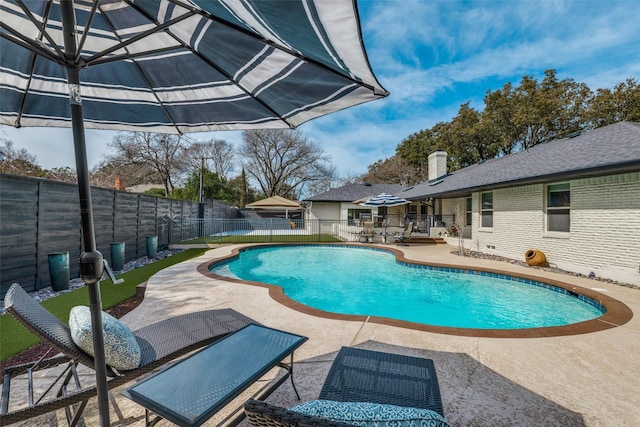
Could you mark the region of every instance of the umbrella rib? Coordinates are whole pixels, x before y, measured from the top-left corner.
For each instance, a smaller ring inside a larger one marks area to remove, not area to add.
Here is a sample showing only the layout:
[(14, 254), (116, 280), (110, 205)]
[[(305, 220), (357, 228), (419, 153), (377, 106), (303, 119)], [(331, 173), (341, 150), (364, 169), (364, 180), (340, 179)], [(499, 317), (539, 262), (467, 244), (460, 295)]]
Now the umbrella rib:
[(74, 60), (76, 63), (78, 62), (89, 32), (92, 23), (99, 4), (99, 0), (96, 0), (93, 4), (88, 20), (84, 28), (83, 34), (77, 48), (76, 56)]
[[(7, 35), (5, 38), (31, 51), (35, 55), (33, 55), (29, 66), (28, 79), (24, 92), (21, 98), (20, 105), (14, 125), (20, 128), (20, 122), (23, 114), (26, 101), (33, 78), (33, 72), (39, 55), (45, 56), (54, 62), (58, 62), (59, 58), (55, 57), (49, 50), (44, 48), (39, 45), (33, 46), (30, 42), (24, 43), (20, 40), (11, 37)], [(43, 14), (43, 18), (47, 21), (51, 8), (51, 4), (48, 2)], [(41, 43), (42, 32), (39, 40)], [(5, 36), (5, 32), (0, 35)], [(37, 49), (30, 49), (34, 47)]]
[[(42, 26), (35, 18), (31, 12), (24, 3), (24, 0), (15, 0), (19, 5), (27, 17), (32, 23), (39, 31), (42, 37), (44, 36), (62, 60), (65, 60), (65, 56), (60, 48)], [(29, 44), (30, 44), (28, 40), (21, 35), (19, 36)], [(46, 12), (46, 15), (48, 15), (49, 7), (48, 5)], [(13, 32), (16, 30), (13, 30), (12, 33), (17, 34), (17, 32)]]
[[(151, 92), (156, 99), (160, 107), (167, 117), (171, 122), (178, 133), (182, 133), (178, 127), (174, 119), (171, 114), (166, 108), (161, 100), (156, 93), (151, 83), (144, 72), (136, 61), (131, 61), (140, 73), (141, 77), (143, 78)], [(102, 13), (103, 17), (105, 21), (112, 29), (114, 34), (117, 34), (113, 25), (106, 14)], [(131, 54), (126, 57), (133, 57)], [(148, 51), (144, 54), (149, 53)]]
[[(128, 39), (125, 41), (120, 40), (119, 44), (113, 46), (109, 48), (97, 53), (86, 59), (87, 65), (89, 65), (94, 61), (111, 53), (127, 46), (149, 36), (159, 32), (170, 26), (196, 14), (194, 11), (190, 11), (176, 18), (170, 20), (162, 24), (155, 22), (157, 25), (153, 28)], [(107, 19), (106, 14), (103, 13), (106, 21)], [(114, 35), (116, 33), (114, 28)]]
[(124, 59), (135, 59), (144, 56), (156, 54), (175, 50), (177, 46), (172, 46), (168, 47), (160, 48), (141, 52), (133, 54), (130, 53), (118, 55), (114, 55), (106, 57), (99, 59), (93, 60), (90, 65), (93, 66), (105, 64), (120, 61)]
[(15, 31), (14, 29), (5, 25), (4, 22), (0, 22), (0, 27), (10, 32), (11, 34), (4, 33), (0, 33), (0, 37), (4, 38), (15, 44), (16, 44), (36, 54), (47, 58), (48, 59), (61, 65), (65, 65), (65, 62), (61, 58), (54, 55), (51, 51), (44, 49), (40, 45), (32, 43), (31, 41)]

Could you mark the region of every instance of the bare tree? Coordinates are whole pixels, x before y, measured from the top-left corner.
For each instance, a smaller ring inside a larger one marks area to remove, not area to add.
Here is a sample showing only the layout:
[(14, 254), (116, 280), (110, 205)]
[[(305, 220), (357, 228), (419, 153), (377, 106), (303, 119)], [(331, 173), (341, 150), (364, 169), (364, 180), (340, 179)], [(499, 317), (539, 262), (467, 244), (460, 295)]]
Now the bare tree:
[(57, 167), (46, 171), (45, 172), (44, 178), (57, 181), (71, 183), (78, 183), (76, 171), (72, 168), (68, 167)]
[(135, 164), (129, 163), (122, 155), (114, 155), (105, 159), (92, 170), (91, 175), (91, 181), (92, 185), (105, 188), (115, 188), (116, 177), (119, 177), (120, 183), (124, 186), (133, 186), (141, 184), (162, 184), (162, 179), (158, 173), (147, 164)]
[(116, 156), (121, 157), (126, 164), (139, 165), (147, 165), (159, 176), (165, 188), (165, 196), (173, 195), (174, 187), (174, 182), (185, 170), (183, 151), (190, 146), (190, 141), (181, 136), (140, 132), (118, 133), (109, 145), (117, 150)]
[(13, 145), (13, 141), (4, 138), (0, 138), (0, 172), (15, 175), (41, 177), (43, 176), (45, 172), (36, 162), (36, 157), (23, 148), (21, 149), (14, 149)]
[[(235, 151), (232, 144), (222, 139), (217, 139), (204, 142), (194, 142), (186, 152), (189, 164), (191, 168), (200, 168), (202, 159), (204, 159), (205, 166), (225, 181), (229, 179), (230, 172), (233, 170), (235, 163)], [(213, 169), (207, 166), (212, 163)]]
[(329, 161), (329, 157), (325, 155), (320, 147), (311, 141), (299, 130), (268, 129), (270, 130), (245, 130), (242, 135), (242, 141), (239, 152), (243, 159), (243, 166), (248, 174), (257, 181), (263, 193), (268, 197), (276, 195), (287, 197), (297, 197), (302, 190), (305, 184), (334, 178), (334, 170)]

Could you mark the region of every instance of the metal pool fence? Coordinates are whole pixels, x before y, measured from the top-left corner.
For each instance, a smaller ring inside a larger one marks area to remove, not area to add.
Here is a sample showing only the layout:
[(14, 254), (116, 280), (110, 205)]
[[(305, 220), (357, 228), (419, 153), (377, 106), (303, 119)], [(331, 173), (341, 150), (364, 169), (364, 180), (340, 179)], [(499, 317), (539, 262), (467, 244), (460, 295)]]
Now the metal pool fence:
[[(188, 236), (197, 236), (181, 243), (218, 243), (305, 242), (338, 242), (395, 241), (395, 237), (399, 236), (404, 229), (405, 223), (401, 218), (389, 218), (385, 221), (374, 221), (373, 230), (364, 227), (364, 221), (352, 220), (327, 220), (305, 219), (269, 218), (243, 218), (239, 219), (184, 219), (177, 225), (182, 230), (182, 234)], [(428, 235), (428, 230), (414, 229), (414, 233)], [(428, 222), (434, 222), (431, 217)]]

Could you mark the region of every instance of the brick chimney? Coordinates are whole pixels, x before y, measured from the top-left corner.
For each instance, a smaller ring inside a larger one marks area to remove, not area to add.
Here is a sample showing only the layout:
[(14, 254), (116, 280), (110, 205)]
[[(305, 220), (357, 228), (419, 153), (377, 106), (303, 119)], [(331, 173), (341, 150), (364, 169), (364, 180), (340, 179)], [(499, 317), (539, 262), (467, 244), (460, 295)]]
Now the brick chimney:
[(442, 177), (447, 174), (447, 153), (444, 151), (435, 151), (428, 156), (428, 180), (432, 181)]
[(115, 175), (115, 179), (114, 186), (115, 190), (125, 190), (124, 181), (119, 175)]

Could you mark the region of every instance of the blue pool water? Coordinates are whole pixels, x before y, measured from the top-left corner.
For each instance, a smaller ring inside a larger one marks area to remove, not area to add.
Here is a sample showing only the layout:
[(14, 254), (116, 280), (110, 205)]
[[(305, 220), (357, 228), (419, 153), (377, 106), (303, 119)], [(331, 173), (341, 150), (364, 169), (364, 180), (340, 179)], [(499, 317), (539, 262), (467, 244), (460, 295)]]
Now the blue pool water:
[(387, 252), (351, 247), (302, 245), (251, 249), (243, 251), (238, 258), (230, 262), (212, 266), (211, 270), (216, 274), (281, 286), (288, 297), (308, 306), (335, 313), (378, 316), (437, 326), (490, 329), (511, 329), (566, 325), (599, 317), (603, 314), (600, 309), (573, 296), (534, 285), (511, 280), (457, 272), (447, 272), (407, 266), (396, 262), (395, 255)]

